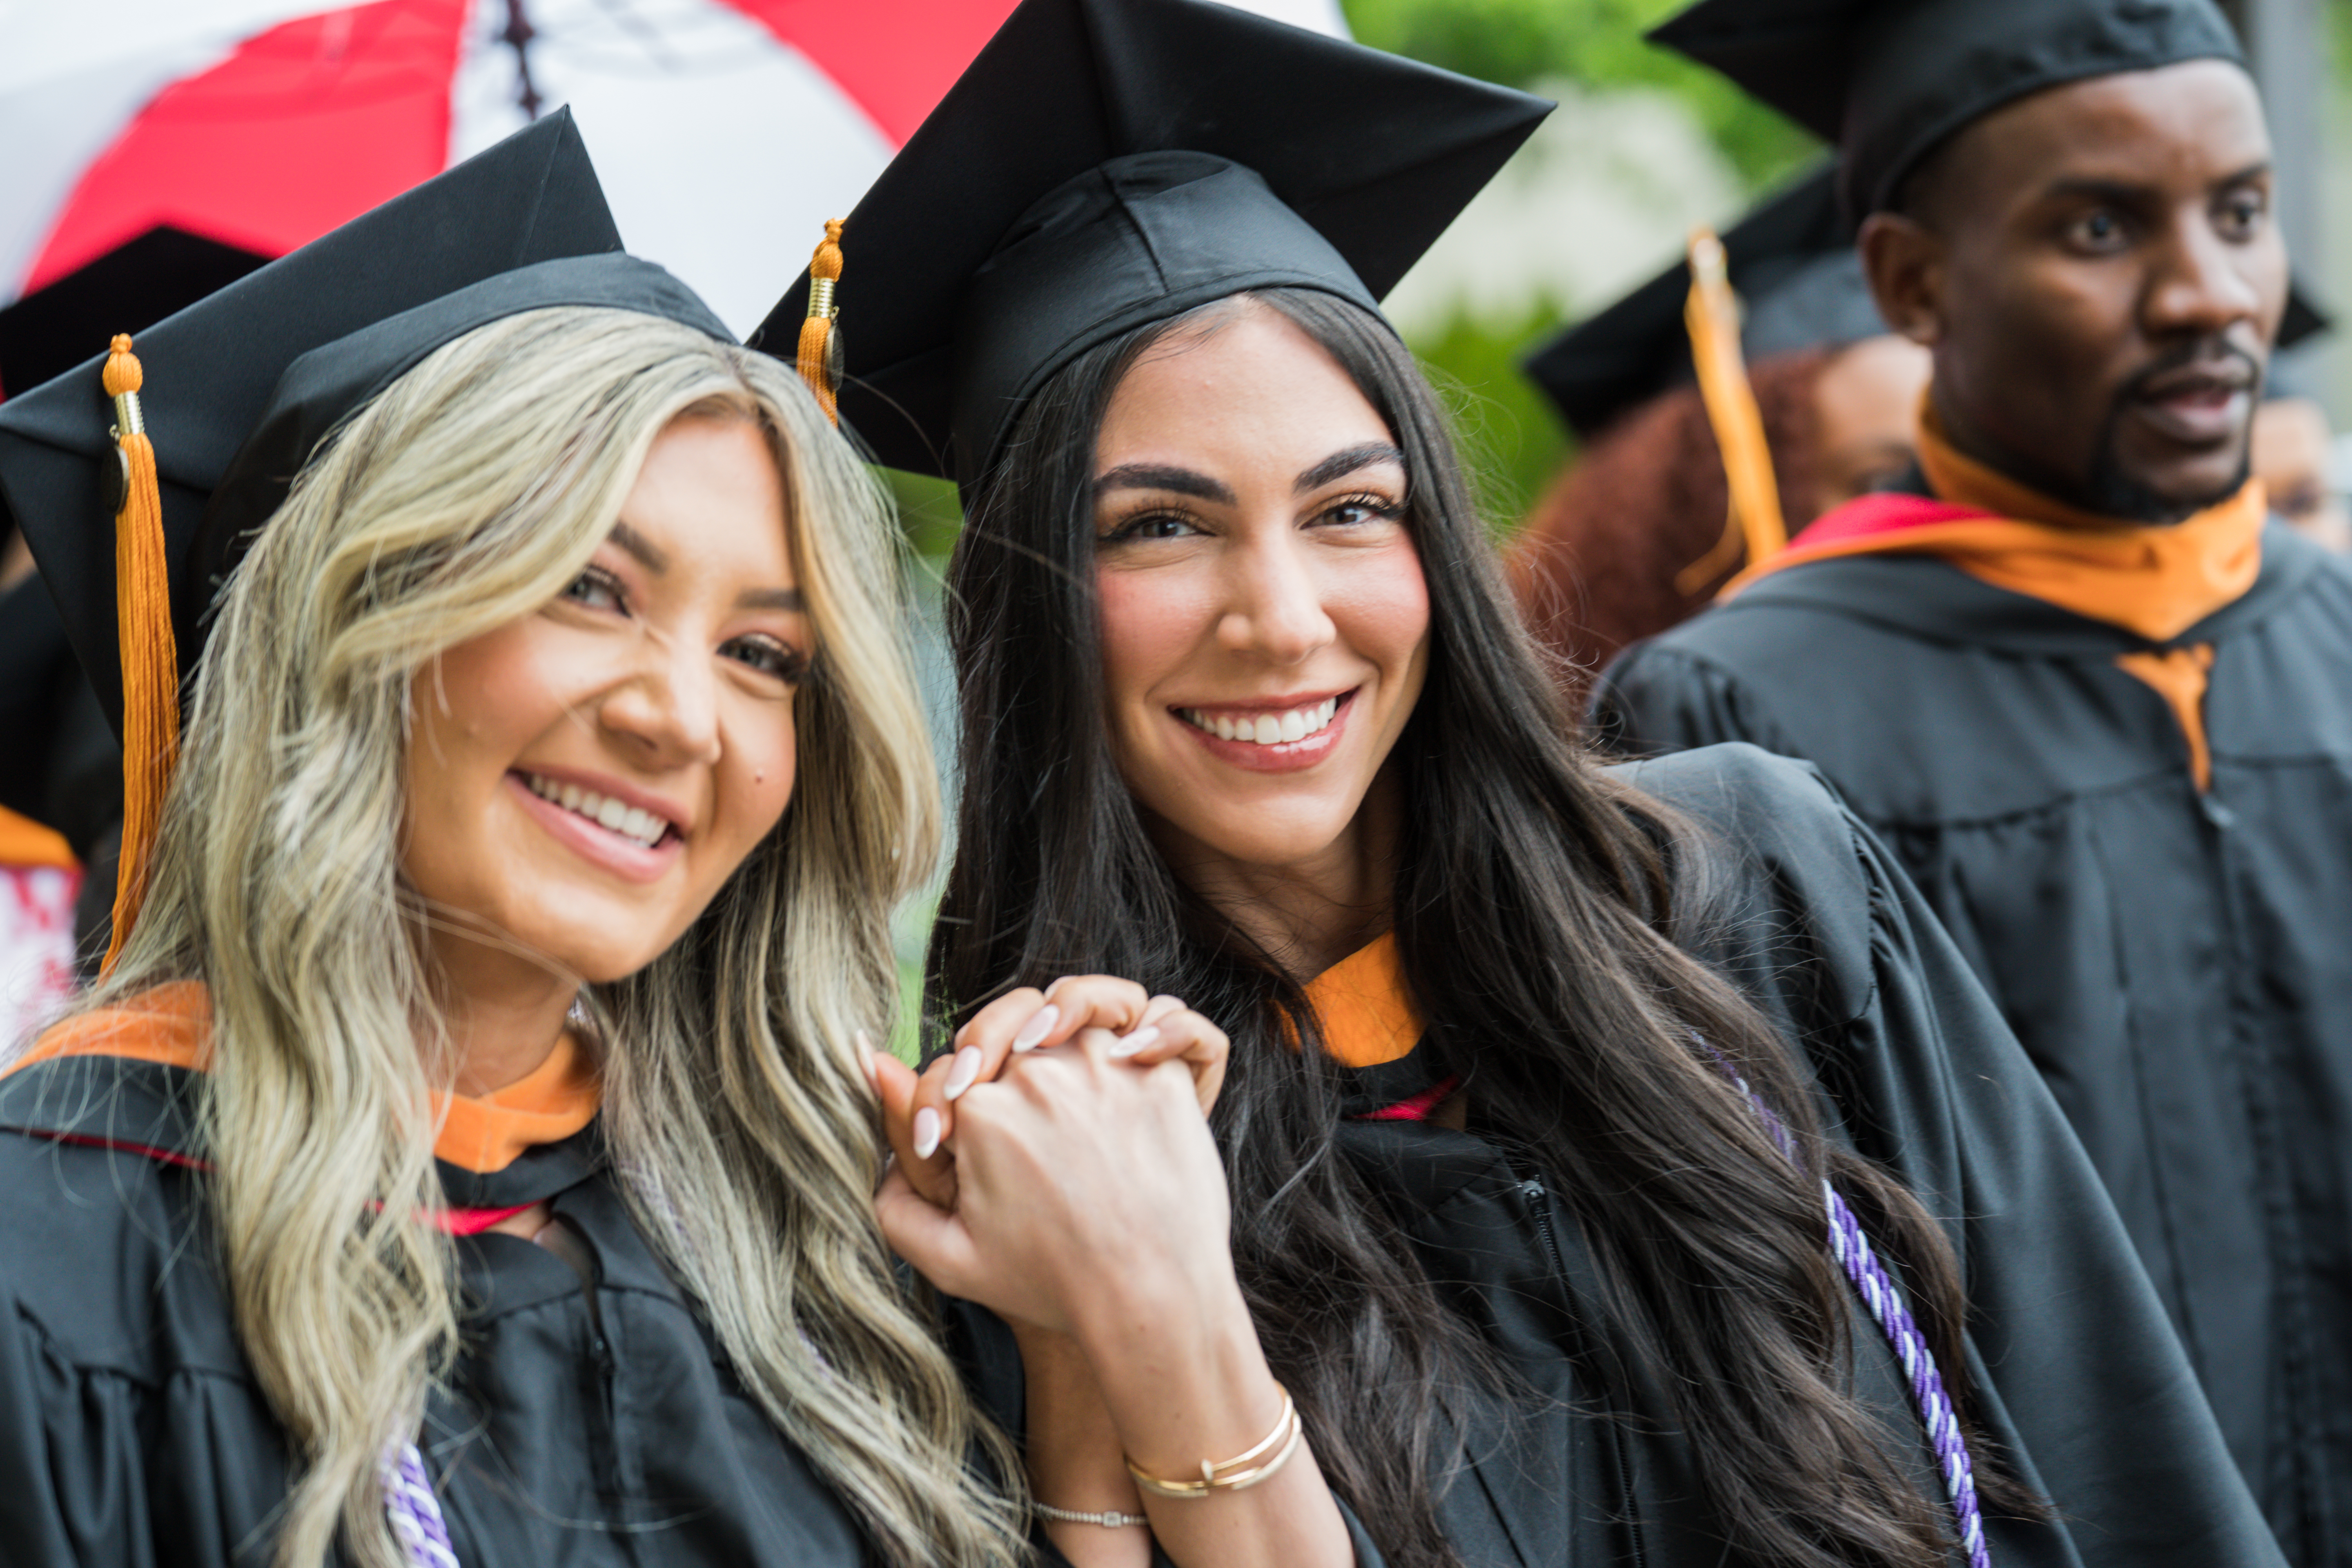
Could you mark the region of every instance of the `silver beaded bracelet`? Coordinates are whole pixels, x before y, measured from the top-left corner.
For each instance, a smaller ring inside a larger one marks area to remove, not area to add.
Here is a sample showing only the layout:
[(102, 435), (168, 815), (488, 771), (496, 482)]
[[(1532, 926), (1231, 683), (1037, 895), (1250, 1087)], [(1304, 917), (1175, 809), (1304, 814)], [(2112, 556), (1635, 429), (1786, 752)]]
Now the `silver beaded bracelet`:
[(1036, 1514), (1051, 1521), (1113, 1528), (1147, 1526), (1150, 1521), (1146, 1516), (1115, 1511), (1088, 1512), (1061, 1509), (1041, 1502), (1033, 1502), (1031, 1506)]

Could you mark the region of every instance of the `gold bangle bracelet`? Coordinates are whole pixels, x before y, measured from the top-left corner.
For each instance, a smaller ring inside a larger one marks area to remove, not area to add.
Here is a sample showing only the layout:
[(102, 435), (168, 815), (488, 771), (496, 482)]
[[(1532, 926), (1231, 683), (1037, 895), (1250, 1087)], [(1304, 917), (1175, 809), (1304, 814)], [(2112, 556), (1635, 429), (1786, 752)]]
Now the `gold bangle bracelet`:
[[(1276, 1425), (1265, 1438), (1242, 1454), (1223, 1462), (1202, 1461), (1200, 1479), (1166, 1480), (1141, 1470), (1129, 1459), (1125, 1460), (1129, 1474), (1140, 1488), (1160, 1496), (1185, 1500), (1202, 1500), (1212, 1492), (1246, 1489), (1271, 1478), (1289, 1461), (1303, 1440), (1304, 1428), (1291, 1394), (1279, 1384), (1285, 1404)], [(1251, 1468), (1269, 1449), (1275, 1450), (1272, 1457)]]

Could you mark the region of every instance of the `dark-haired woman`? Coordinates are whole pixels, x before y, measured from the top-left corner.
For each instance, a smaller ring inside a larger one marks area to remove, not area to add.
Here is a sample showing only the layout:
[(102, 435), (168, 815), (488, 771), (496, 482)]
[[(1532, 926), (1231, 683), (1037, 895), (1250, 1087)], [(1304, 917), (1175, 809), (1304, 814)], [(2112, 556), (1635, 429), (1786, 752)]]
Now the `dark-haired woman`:
[[(962, 1027), (924, 1080), (875, 1064), (899, 1163), (882, 1192), (885, 1234), (946, 1293), (992, 1309), (972, 1346), (984, 1394), (1021, 1437), (1041, 1528), (1081, 1568), (1333, 1564), (2168, 1568), (2278, 1562), (2114, 1214), (2037, 1078), (1903, 879), (1809, 772), (1738, 747), (1604, 773), (1588, 762), (1506, 596), (1430, 389), (1373, 301), (1542, 110), (1518, 96), (1187, 0), (1026, 0), (846, 225), (847, 419), (897, 465), (952, 464), (967, 504), (950, 596), (964, 712), (958, 851), (930, 953), (931, 1005)], [(1178, 996), (1232, 1037), (1212, 1117), (1177, 1062), (1135, 1068)], [(788, 296), (770, 332), (833, 308)]]
[[(902, 1151), (920, 1184), (944, 1127), (954, 1158), (951, 1210), (896, 1189), (887, 1228), (944, 1288), (1003, 1310), (1029, 1353), (1031, 1482), (1046, 1506), (1149, 1521), (1179, 1564), (1317, 1561), (1303, 1550), (1181, 1549), (1233, 1519), (1296, 1531), (1300, 1511), (1232, 1496), (1163, 1498), (1126, 1473), (1182, 1479), (1193, 1455), (1142, 1447), (1191, 1415), (1201, 1459), (1243, 1453), (1295, 1398), (1311, 1454), (1268, 1480), (1328, 1485), (1389, 1563), (2170, 1564), (2273, 1560), (2108, 1205), (2034, 1075), (1903, 878), (1807, 770), (1738, 747), (1604, 773), (1583, 760), (1499, 591), (1429, 392), (1381, 322), (1326, 296), (1281, 290), (1211, 305), (1082, 354), (1026, 415), (971, 521), (953, 577), (968, 736), (1021, 740), (967, 751), (959, 851), (932, 956), (942, 1009), (1082, 972), (1126, 975), (1226, 1024), (1234, 1047), (1213, 1122), (1223, 1169), (1199, 1158), (1182, 1084), (1120, 1086), (1113, 1046), (1030, 990), (992, 1003), (915, 1098)], [(1054, 1536), (1078, 1563), (1144, 1561), (1144, 1530), (1055, 1521)], [(1961, 1442), (1931, 1438), (1902, 1358), (1939, 1368)], [(1849, 1274), (1907, 1300), (1918, 1337), (1892, 1342)], [(1984, 1556), (1960, 1546), (1948, 1474), (1970, 1465)], [(1832, 1251), (1825, 1191), (1884, 1267), (1875, 1279)], [(1307, 1542), (1346, 1562), (1345, 1533)], [(1055, 657), (1087, 637), (1098, 658)]]

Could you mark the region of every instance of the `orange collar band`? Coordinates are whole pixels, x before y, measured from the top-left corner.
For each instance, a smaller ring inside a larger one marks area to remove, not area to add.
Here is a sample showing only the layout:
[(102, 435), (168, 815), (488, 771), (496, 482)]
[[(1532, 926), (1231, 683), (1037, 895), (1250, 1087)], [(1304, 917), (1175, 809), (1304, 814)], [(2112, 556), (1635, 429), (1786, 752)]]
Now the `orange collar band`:
[(2228, 499), (2170, 527), (2121, 522), (2064, 507), (1958, 453), (1944, 439), (1930, 411), (1923, 411), (1918, 437), (1921, 464), (1938, 500), (1896, 495), (1866, 496), (1830, 512), (1803, 531), (1787, 551), (1744, 572), (1723, 591), (1725, 600), (1768, 574), (1810, 562), (1862, 554), (1917, 553), (1934, 554), (1983, 582), (2132, 632), (2152, 642), (2167, 642), (2250, 591), (2261, 570), (2261, 534), (2269, 509), (2262, 481), (2251, 479)]
[[(601, 1080), (594, 1065), (569, 1030), (545, 1062), (522, 1079), (484, 1097), (434, 1094), (433, 1106), (444, 1118), (434, 1152), (441, 1161), (478, 1175), (503, 1171), (531, 1148), (562, 1141), (585, 1130), (601, 1104)], [(48, 1030), (8, 1071), (45, 1060), (79, 1055), (107, 1056), (205, 1071), (211, 1060), (211, 1013), (207, 990), (197, 982), (178, 982), (161, 986), (110, 1009), (79, 1015)]]
[(1404, 983), (1394, 933), (1386, 933), (1323, 973), (1303, 989), (1322, 1029), (1327, 1054), (1348, 1067), (1360, 1068), (1399, 1060), (1412, 1052), (1425, 1026)]

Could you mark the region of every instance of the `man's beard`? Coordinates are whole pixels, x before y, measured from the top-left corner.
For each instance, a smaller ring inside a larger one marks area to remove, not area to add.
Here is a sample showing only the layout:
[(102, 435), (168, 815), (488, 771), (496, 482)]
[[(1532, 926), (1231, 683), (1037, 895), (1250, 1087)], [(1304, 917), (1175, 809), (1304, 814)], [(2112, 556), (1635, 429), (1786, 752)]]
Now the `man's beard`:
[[(2095, 514), (2152, 524), (2171, 526), (2238, 493), (2251, 475), (2252, 413), (2241, 436), (2241, 449), (2233, 478), (2215, 491), (2183, 497), (2165, 497), (2124, 469), (2119, 454), (2119, 427), (2129, 405), (2153, 378), (2201, 358), (2213, 358), (2207, 344), (2192, 343), (2138, 372), (2115, 395), (2098, 437), (2094, 461), (2083, 486), (2082, 504)], [(2254, 373), (2249, 386), (2250, 409), (2259, 405), (2263, 368), (2241, 350), (2228, 346), (2222, 355), (2252, 363)]]

